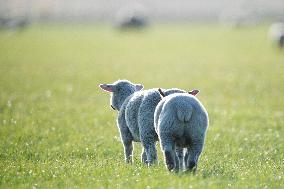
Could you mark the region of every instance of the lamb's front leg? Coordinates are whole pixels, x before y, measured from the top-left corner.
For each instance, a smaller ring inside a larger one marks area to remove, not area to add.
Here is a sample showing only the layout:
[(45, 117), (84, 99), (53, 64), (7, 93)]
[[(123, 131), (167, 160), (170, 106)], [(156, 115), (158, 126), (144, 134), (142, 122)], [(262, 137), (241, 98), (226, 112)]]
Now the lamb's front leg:
[(177, 172), (178, 170), (182, 170), (183, 168), (184, 161), (183, 157), (184, 159), (183, 155), (184, 157), (183, 148), (181, 147), (176, 147), (176, 164), (177, 164), (176, 168)]
[(133, 159), (132, 161), (133, 153), (133, 146), (132, 141), (133, 143), (133, 138), (127, 126), (121, 124), (120, 127), (121, 138), (123, 143), (124, 148), (125, 160), (126, 163), (132, 163)]
[(118, 121), (118, 125), (122, 142), (124, 147), (125, 162), (128, 163), (132, 163), (133, 146), (132, 141), (133, 143), (133, 137), (128, 127), (127, 126), (125, 118), (125, 114), (123, 110), (121, 110), (121, 112), (119, 114)]
[(187, 166), (187, 162), (189, 155), (189, 148), (185, 148), (184, 159), (183, 158), (185, 168), (187, 169), (188, 165)]
[(126, 124), (124, 119), (119, 119), (119, 128), (122, 141), (124, 148), (125, 162), (128, 163), (132, 163), (133, 149), (133, 143), (132, 145), (133, 138)]

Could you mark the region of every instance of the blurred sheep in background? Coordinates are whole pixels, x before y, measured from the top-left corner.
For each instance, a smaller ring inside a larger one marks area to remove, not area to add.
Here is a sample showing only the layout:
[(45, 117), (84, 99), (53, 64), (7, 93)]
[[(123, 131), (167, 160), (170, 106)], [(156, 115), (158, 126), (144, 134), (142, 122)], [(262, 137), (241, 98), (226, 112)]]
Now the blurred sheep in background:
[(276, 22), (271, 25), (269, 29), (268, 36), (272, 41), (274, 45), (275, 45), (279, 48), (283, 48), (284, 46), (284, 23), (280, 22)]
[(137, 29), (141, 29), (147, 26), (148, 24), (148, 22), (145, 9), (142, 5), (138, 4), (133, 4), (135, 5), (131, 5), (121, 8), (118, 12), (116, 16), (116, 19), (115, 26), (120, 29), (129, 29), (133, 28)]

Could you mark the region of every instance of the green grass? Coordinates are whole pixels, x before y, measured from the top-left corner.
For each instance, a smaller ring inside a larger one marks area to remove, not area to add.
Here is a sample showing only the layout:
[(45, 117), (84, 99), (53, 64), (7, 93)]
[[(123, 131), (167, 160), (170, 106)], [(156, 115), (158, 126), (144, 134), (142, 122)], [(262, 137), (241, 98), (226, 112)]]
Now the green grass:
[[(195, 25), (190, 26), (164, 25), (150, 28), (143, 32), (118, 32), (107, 26), (33, 26), (19, 33), (0, 32), (0, 188), (168, 188), (284, 188), (284, 53), (272, 47), (267, 38), (267, 26), (231, 29), (213, 25), (209, 26)], [(112, 82), (118, 79), (125, 79), (144, 84), (145, 88), (161, 87), (166, 88), (176, 87), (190, 90), (196, 87), (202, 91), (198, 96), (209, 112), (210, 121), (205, 148), (200, 158), (198, 174), (174, 174), (166, 171), (161, 154), (159, 149), (160, 164), (149, 168), (140, 163), (140, 144), (135, 144), (135, 163), (127, 166), (123, 160), (123, 150), (116, 124), (116, 112), (109, 107), (109, 96), (98, 88), (99, 83)]]

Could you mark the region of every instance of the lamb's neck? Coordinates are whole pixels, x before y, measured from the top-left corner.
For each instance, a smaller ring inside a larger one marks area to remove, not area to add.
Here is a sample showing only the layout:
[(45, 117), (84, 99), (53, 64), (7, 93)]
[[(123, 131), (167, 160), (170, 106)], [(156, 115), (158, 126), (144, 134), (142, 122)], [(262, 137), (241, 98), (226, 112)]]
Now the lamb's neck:
[(135, 92), (131, 92), (131, 93), (126, 94), (122, 96), (121, 97), (117, 106), (118, 112), (121, 108), (121, 107), (126, 99)]

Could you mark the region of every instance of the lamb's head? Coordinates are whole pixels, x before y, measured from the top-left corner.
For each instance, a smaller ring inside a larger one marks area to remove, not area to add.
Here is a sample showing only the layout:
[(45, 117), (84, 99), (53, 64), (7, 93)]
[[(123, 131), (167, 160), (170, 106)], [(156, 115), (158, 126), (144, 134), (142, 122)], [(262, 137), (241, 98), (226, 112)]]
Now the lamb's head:
[(125, 80), (119, 80), (111, 84), (101, 84), (99, 85), (101, 89), (110, 93), (111, 94), (110, 103), (112, 108), (117, 110), (119, 111), (121, 106), (126, 98), (135, 92), (140, 90), (143, 89), (143, 85), (139, 84), (134, 84), (129, 81)]
[(191, 91), (188, 92), (180, 89), (175, 88), (166, 90), (163, 90), (159, 88), (158, 90), (161, 96), (163, 97), (167, 96), (171, 94), (178, 93), (186, 93), (190, 94), (194, 96), (200, 92), (199, 90), (195, 89)]

